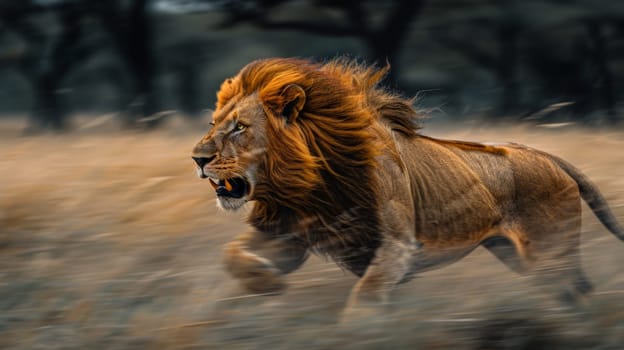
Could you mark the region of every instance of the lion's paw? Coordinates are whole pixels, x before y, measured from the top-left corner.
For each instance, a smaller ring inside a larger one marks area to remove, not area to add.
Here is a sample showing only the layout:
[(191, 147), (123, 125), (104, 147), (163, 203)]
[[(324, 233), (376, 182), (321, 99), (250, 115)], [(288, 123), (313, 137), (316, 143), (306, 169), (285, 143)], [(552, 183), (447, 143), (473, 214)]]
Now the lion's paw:
[(278, 294), (286, 289), (286, 284), (283, 278), (277, 269), (271, 267), (264, 266), (249, 270), (248, 270), (241, 274), (239, 277), (241, 283), (245, 288), (254, 293), (263, 294)]
[[(264, 294), (267, 293), (276, 294), (284, 290), (286, 287), (282, 273), (276, 268), (272, 262), (267, 259), (246, 251), (239, 249), (229, 249), (225, 257), (225, 267), (233, 276), (237, 278), (246, 289), (254, 293)], [(233, 245), (234, 248), (239, 246)]]

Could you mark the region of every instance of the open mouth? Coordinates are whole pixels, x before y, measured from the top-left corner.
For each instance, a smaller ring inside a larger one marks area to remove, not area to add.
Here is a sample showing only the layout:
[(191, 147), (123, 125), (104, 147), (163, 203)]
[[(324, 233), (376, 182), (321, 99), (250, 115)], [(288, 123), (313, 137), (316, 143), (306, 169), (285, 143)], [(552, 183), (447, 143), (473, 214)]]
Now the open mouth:
[(237, 178), (223, 179), (215, 179), (209, 178), (211, 184), (215, 190), (217, 195), (218, 196), (236, 198), (241, 198), (246, 195), (249, 189), (249, 184), (244, 178), (238, 177)]

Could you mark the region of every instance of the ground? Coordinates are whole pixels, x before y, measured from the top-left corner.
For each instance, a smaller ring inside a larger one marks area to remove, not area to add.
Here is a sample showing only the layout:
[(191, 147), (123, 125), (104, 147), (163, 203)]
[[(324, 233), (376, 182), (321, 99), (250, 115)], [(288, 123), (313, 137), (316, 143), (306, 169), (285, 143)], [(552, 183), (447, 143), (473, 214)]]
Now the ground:
[[(197, 178), (189, 152), (205, 130), (201, 123), (192, 125), (176, 120), (153, 132), (121, 131), (107, 118), (78, 122), (76, 128), (67, 134), (21, 135), (19, 121), (0, 121), (0, 349), (271, 349), (415, 349), (494, 349), (585, 348), (618, 349), (624, 345), (624, 245), (601, 226), (585, 205), (582, 250), (583, 266), (596, 288), (582, 309), (566, 310), (533, 285), (528, 278), (511, 273), (483, 248), (447, 268), (425, 273), (397, 289), (387, 313), (349, 328), (336, 325), (337, 317), (356, 278), (331, 263), (315, 256), (289, 278), (290, 288), (280, 296), (248, 295), (222, 270), (221, 246), (236, 234), (245, 230), (245, 211), (233, 215), (217, 210), (211, 185)], [(451, 127), (435, 126), (422, 132), (434, 136), (479, 141), (516, 141), (559, 155), (585, 171), (601, 189), (621, 223), (624, 218), (624, 131), (526, 125), (485, 127), (483, 123), (462, 123)]]

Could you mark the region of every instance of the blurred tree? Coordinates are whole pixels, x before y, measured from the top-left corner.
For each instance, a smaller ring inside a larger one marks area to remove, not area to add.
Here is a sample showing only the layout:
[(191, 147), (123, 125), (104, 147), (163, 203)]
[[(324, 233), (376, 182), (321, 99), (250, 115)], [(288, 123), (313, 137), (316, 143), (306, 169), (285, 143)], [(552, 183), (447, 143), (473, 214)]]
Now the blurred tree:
[[(13, 2), (5, 1), (0, 4), (0, 20), (3, 24), (5, 30), (12, 30), (20, 35), (24, 40), (26, 47), (22, 55), (18, 59), (20, 71), (26, 76), (32, 87), (34, 98), (31, 116), (33, 122), (31, 126), (35, 128), (50, 127), (61, 131), (66, 125), (66, 113), (60, 98), (63, 79), (70, 69), (84, 60), (93, 49), (79, 41), (82, 35), (81, 16), (83, 9), (80, 3), (76, 1), (60, 1), (47, 6), (35, 1), (27, 1)], [(50, 22), (43, 26), (37, 21), (45, 21), (45, 14), (57, 14), (58, 33), (52, 38), (49, 28)]]
[(101, 41), (90, 42), (84, 38), (84, 21), (88, 18), (96, 18), (110, 38), (110, 42), (129, 72), (132, 83), (130, 95), (126, 102), (126, 119), (129, 125), (142, 120), (149, 120), (143, 124), (150, 127), (158, 123), (158, 118), (142, 118), (156, 114), (160, 108), (155, 91), (154, 79), (156, 71), (153, 47), (153, 28), (149, 12), (150, 0), (112, 0), (108, 1), (66, 0), (45, 1), (27, 0), (18, 2), (10, 1), (0, 1), (0, 22), (5, 30), (11, 30), (21, 35), (26, 47), (23, 55), (18, 59), (20, 70), (29, 81), (33, 90), (34, 100), (31, 115), (33, 119), (32, 127), (51, 127), (55, 129), (63, 129), (66, 125), (66, 114), (61, 97), (63, 78), (91, 55), (103, 49)]
[[(221, 23), (220, 28), (226, 28), (243, 23), (247, 23), (263, 29), (299, 31), (328, 36), (348, 36), (358, 38), (368, 49), (368, 55), (367, 59), (380, 64), (387, 62), (393, 67), (390, 78), (398, 73), (398, 58), (400, 51), (404, 46), (409, 27), (413, 24), (423, 8), (425, 0), (364, 1), (350, 0), (311, 0), (303, 2), (284, 0), (266, 0), (242, 1), (230, 1), (222, 5), (227, 11), (227, 18)], [(294, 11), (283, 9), (291, 3), (297, 3), (308, 8), (299, 8)], [(318, 9), (326, 12), (326, 16), (311, 16), (310, 13), (316, 13)], [(335, 16), (329, 14), (338, 12)]]
[[(592, 59), (596, 69), (595, 75), (599, 93), (603, 96), (604, 104), (607, 110), (608, 120), (611, 124), (616, 124), (619, 120), (616, 109), (616, 100), (614, 84), (614, 76), (610, 67), (610, 61), (611, 57), (608, 46), (607, 40), (606, 28), (609, 24), (595, 19), (591, 19), (586, 22), (587, 32), (591, 42)], [(624, 21), (624, 17), (619, 20)]]
[[(530, 115), (537, 119), (535, 111), (549, 110), (548, 114), (539, 112), (539, 118), (571, 117), (587, 121), (599, 118), (610, 123), (620, 122), (624, 67), (624, 0), (460, 0), (432, 2), (421, 0), (362, 1), (348, 0), (21, 0), (0, 0), (0, 34), (9, 32), (11, 43), (18, 36), (19, 45), (1, 44), (0, 63), (20, 72), (32, 86), (32, 126), (61, 129), (66, 126), (67, 103), (81, 94), (67, 95), (73, 90), (67, 85), (80, 80), (95, 87), (103, 74), (113, 82), (113, 91), (123, 100), (120, 107), (125, 113), (128, 124), (148, 126), (157, 125), (164, 104), (173, 101), (187, 114), (196, 116), (201, 109), (202, 89), (208, 86), (201, 77), (217, 78), (222, 68), (205, 64), (223, 59), (224, 51), (231, 55), (231, 65), (256, 54), (262, 55), (301, 43), (287, 34), (287, 40), (278, 42), (260, 30), (229, 31), (235, 27), (249, 26), (254, 29), (311, 33), (312, 43), (307, 49), (330, 54), (340, 52), (342, 48), (325, 46), (327, 37), (353, 38), (326, 42), (361, 43), (366, 50), (365, 59), (382, 65), (387, 61), (393, 66), (391, 80), (400, 75), (404, 89), (434, 89), (444, 86), (459, 110), (472, 103), (479, 114), (490, 109), (495, 116)], [(159, 97), (159, 85), (175, 86), (176, 101)], [(255, 44), (241, 49), (232, 37)], [(222, 30), (209, 33), (201, 30), (207, 23)], [(103, 65), (112, 73), (94, 72), (94, 68)], [(255, 40), (272, 40), (269, 46)], [(553, 104), (566, 109), (549, 109)], [(222, 49), (230, 43), (232, 51)], [(401, 75), (401, 62), (406, 73)]]
[(183, 113), (192, 118), (201, 116), (204, 108), (202, 97), (200, 93), (201, 85), (201, 69), (203, 65), (207, 64), (210, 57), (210, 48), (214, 46), (207, 43), (199, 38), (188, 38), (166, 47), (164, 57), (167, 62), (170, 69), (174, 71), (176, 90), (179, 101), (178, 102)]
[[(606, 110), (606, 120), (611, 123), (617, 122), (615, 77), (611, 68), (610, 44), (608, 30), (614, 22), (624, 21), (624, 6), (597, 6), (596, 2), (585, 0), (564, 1), (552, 0), (503, 0), (494, 2), (487, 0), (478, 0), (455, 7), (451, 12), (446, 6), (439, 6), (433, 19), (424, 24), (435, 39), (441, 44), (461, 55), (473, 64), (492, 73), (501, 88), (501, 96), (495, 115), (512, 115), (528, 109), (530, 113), (553, 103), (570, 102), (560, 106), (572, 105), (571, 111), (579, 119), (587, 119), (591, 110), (599, 106)], [(537, 91), (540, 95), (530, 97), (528, 101), (523, 101), (527, 95), (523, 90)], [(519, 72), (530, 72), (531, 77), (524, 75), (521, 83), (518, 78)], [(599, 1), (606, 5), (613, 4), (613, 1)]]
[(145, 126), (150, 127), (157, 125), (159, 118), (149, 118), (161, 110), (154, 81), (157, 70), (154, 50), (153, 52), (154, 32), (152, 20), (149, 12), (150, 0), (108, 0), (106, 1), (89, 1), (90, 12), (97, 18), (111, 38), (116, 51), (127, 67), (132, 79), (132, 90), (128, 103), (128, 108), (126, 112), (126, 120), (128, 125), (143, 121)]
[[(614, 63), (613, 44), (617, 38), (615, 32), (618, 25), (624, 21), (624, 3), (602, 0), (591, 1), (587, 0), (576, 0), (567, 2), (545, 1), (540, 2), (533, 0), (533, 12), (539, 14), (536, 25), (526, 27), (530, 30), (531, 40), (526, 47), (530, 48), (526, 62), (537, 74), (536, 80), (541, 81), (543, 96), (558, 95), (560, 100), (569, 100), (574, 102), (572, 110), (576, 118), (585, 122), (599, 121), (614, 124), (621, 121), (617, 108), (616, 76), (612, 67)], [(556, 15), (547, 16), (547, 11)]]
[[(439, 8), (433, 13), (438, 14), (428, 24), (430, 32), (437, 42), (456, 52), (480, 68), (492, 71), (501, 88), (500, 101), (495, 111), (496, 115), (507, 115), (517, 112), (519, 98), (517, 75), (519, 50), (518, 43), (523, 28), (521, 24), (522, 17), (518, 16), (512, 0), (502, 0), (497, 2), (481, 1), (467, 5), (461, 12), (461, 16), (457, 16), (457, 8), (450, 12), (447, 8)], [(478, 32), (481, 40), (475, 40), (466, 36), (469, 35), (473, 36)]]

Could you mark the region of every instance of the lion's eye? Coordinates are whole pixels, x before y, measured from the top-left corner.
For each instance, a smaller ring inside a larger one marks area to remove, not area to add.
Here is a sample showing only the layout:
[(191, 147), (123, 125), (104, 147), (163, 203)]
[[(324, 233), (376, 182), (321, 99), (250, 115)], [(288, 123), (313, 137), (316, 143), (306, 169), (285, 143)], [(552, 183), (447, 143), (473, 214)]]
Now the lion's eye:
[(239, 122), (238, 122), (235, 127), (235, 131), (242, 131), (246, 129), (247, 127), (247, 126)]

